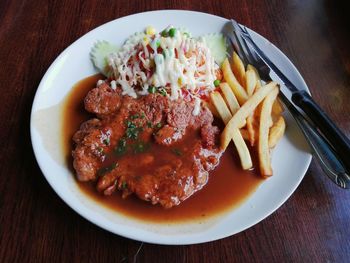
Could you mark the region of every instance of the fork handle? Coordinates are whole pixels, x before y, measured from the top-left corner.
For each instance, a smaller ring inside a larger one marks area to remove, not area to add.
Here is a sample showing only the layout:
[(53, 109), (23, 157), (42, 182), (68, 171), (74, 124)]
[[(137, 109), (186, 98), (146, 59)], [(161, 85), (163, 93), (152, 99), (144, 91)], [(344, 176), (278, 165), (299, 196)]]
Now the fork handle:
[(336, 151), (339, 159), (340, 159), (346, 168), (347, 171), (350, 171), (350, 141), (344, 134), (327, 115), (312, 98), (306, 91), (297, 91), (292, 93), (292, 101), (303, 110), (308, 118), (316, 125)]

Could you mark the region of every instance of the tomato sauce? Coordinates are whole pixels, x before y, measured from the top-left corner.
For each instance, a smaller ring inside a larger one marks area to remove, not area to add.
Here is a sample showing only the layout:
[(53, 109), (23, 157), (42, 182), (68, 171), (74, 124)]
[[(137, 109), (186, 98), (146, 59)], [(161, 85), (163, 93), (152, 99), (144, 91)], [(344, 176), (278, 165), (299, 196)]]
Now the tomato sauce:
[[(87, 197), (96, 200), (102, 205), (130, 217), (140, 220), (161, 223), (172, 223), (181, 221), (196, 220), (218, 215), (236, 207), (246, 200), (256, 189), (263, 180), (258, 174), (257, 170), (246, 171), (242, 170), (234, 147), (231, 144), (220, 159), (220, 163), (216, 169), (210, 172), (209, 181), (205, 186), (178, 206), (166, 209), (158, 205), (152, 205), (148, 202), (139, 199), (133, 195), (123, 200), (119, 191), (109, 196), (105, 196), (97, 191), (95, 187), (95, 183), (85, 183), (76, 181), (81, 190)], [(72, 139), (73, 134), (77, 131), (81, 123), (92, 117), (84, 109), (83, 100), (89, 90), (95, 87), (98, 80), (103, 79), (103, 75), (95, 75), (86, 78), (78, 82), (67, 97), (64, 104), (63, 121), (63, 132), (62, 143), (68, 164), (74, 175), (74, 170), (72, 166), (73, 161), (71, 154), (73, 144)]]

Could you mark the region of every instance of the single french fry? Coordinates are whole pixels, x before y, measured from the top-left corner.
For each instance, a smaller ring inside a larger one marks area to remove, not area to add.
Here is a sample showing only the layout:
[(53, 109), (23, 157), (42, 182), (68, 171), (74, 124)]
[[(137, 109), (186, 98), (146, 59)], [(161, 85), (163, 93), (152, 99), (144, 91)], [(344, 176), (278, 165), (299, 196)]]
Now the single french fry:
[(214, 105), (213, 106), (211, 102), (209, 102), (203, 101), (203, 105), (207, 107), (210, 110), (214, 117), (219, 118), (220, 118), (220, 116), (216, 109)]
[(226, 83), (221, 83), (220, 86), (220, 88), (223, 94), (223, 96), (229, 108), (232, 115), (233, 115), (237, 112), (240, 107), (240, 106), (232, 90), (228, 84)]
[(263, 86), (251, 96), (247, 102), (241, 106), (241, 107), (231, 119), (227, 124), (224, 130), (221, 135), (221, 149), (225, 150), (227, 147), (232, 137), (233, 130), (238, 128), (242, 128), (241, 124), (244, 123), (245, 119), (250, 115), (259, 104), (272, 90), (277, 89), (278, 91), (277, 82), (271, 82), (264, 86)]
[(286, 126), (284, 118), (281, 115), (279, 118), (273, 125), (270, 129), (269, 133), (269, 137), (268, 144), (269, 148), (274, 148), (282, 137), (285, 131)]
[(222, 69), (225, 81), (228, 83), (235, 95), (240, 105), (243, 105), (248, 98), (248, 96), (245, 90), (237, 80), (234, 74), (231, 69), (231, 67), (227, 58), (226, 58), (223, 63), (222, 65)]
[(272, 116), (275, 117), (277, 116), (278, 117), (283, 113), (284, 109), (282, 105), (278, 99), (277, 98), (273, 104), (272, 109)]
[[(257, 85), (256, 75), (254, 69), (250, 68), (248, 69), (247, 70), (245, 76), (245, 87), (249, 98), (250, 97), (253, 95), (253, 94)], [(254, 119), (254, 113), (252, 113), (252, 114), (248, 116), (246, 121), (247, 123), (247, 130), (249, 134), (249, 139), (251, 147), (252, 146), (254, 146), (255, 142), (255, 137), (256, 137), (255, 133), (254, 124), (253, 125)]]
[(252, 127), (253, 131), (251, 132), (251, 136), (254, 136), (254, 139), (252, 139), (253, 143), (252, 147), (253, 146), (255, 146), (257, 144), (259, 135), (260, 117), (262, 103), (260, 103), (256, 108), (253, 113), (252, 116)]
[(261, 83), (261, 79), (259, 74), (256, 68), (253, 66), (249, 64), (247, 66), (247, 70), (253, 70), (255, 74), (256, 82), (256, 89), (258, 89), (262, 86)]
[[(234, 143), (241, 161), (242, 168), (245, 170), (252, 168), (252, 162), (251, 157), (249, 151), (241, 134), (238, 128), (236, 128), (232, 133), (232, 139)], [(215, 106), (224, 123), (227, 124), (230, 120), (232, 116), (224, 100), (219, 92), (212, 92), (210, 96), (214, 106)]]
[(246, 125), (249, 138), (250, 145), (253, 146), (255, 145), (255, 136), (256, 138), (255, 130), (253, 122), (254, 122), (254, 112), (248, 116), (246, 120)]
[(210, 94), (211, 100), (212, 102), (222, 120), (226, 125), (228, 123), (232, 116), (224, 100), (219, 92), (213, 92)]
[(232, 139), (234, 143), (238, 153), (242, 167), (245, 170), (251, 169), (253, 166), (252, 161), (249, 150), (238, 128), (236, 128), (235, 130), (234, 128), (232, 135)]
[(274, 89), (266, 96), (262, 103), (260, 118), (259, 134), (258, 145), (258, 154), (259, 160), (260, 172), (263, 177), (267, 177), (272, 176), (272, 172), (271, 161), (268, 142), (269, 133), (270, 125), (269, 120), (271, 117), (272, 106), (277, 96), (279, 91), (278, 89)]
[[(260, 114), (261, 108), (259, 104), (255, 110), (254, 109), (253, 117), (249, 117), (251, 118), (248, 120), (249, 116), (247, 119), (247, 127), (249, 127), (250, 141), (252, 146), (256, 144), (255, 143), (257, 139), (259, 131), (259, 125), (255, 123), (258, 122)], [(247, 66), (247, 70), (251, 70), (254, 72), (256, 83), (253, 93), (259, 89), (261, 88), (262, 84), (260, 76), (256, 68), (253, 66), (249, 64)]]
[(233, 52), (232, 59), (233, 64), (232, 65), (232, 70), (237, 79), (241, 86), (244, 86), (245, 84), (245, 69), (244, 65), (242, 61), (236, 52)]
[(253, 94), (256, 87), (257, 80), (256, 79), (256, 75), (253, 69), (249, 69), (246, 71), (245, 78), (245, 87), (249, 98)]

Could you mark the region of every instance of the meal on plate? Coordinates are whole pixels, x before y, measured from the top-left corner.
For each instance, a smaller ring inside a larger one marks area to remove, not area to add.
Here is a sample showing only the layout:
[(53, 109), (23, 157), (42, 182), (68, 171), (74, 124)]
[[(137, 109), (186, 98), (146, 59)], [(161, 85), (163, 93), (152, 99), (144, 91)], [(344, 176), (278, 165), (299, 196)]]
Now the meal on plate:
[[(90, 54), (95, 67), (107, 77), (98, 81), (95, 88), (89, 91), (84, 100), (85, 110), (95, 116), (82, 124), (74, 136), (73, 164), (78, 180), (94, 182), (98, 191), (105, 195), (109, 195), (118, 190), (122, 192), (123, 199), (132, 194), (143, 200), (168, 208), (178, 205), (208, 183), (210, 172), (220, 165), (220, 158), (232, 139), (241, 162), (242, 169), (253, 169), (253, 164), (250, 151), (255, 148), (258, 154), (260, 173), (263, 177), (272, 176), (270, 149), (274, 147), (283, 135), (285, 128), (281, 104), (276, 100), (279, 90), (278, 86), (274, 81), (263, 85), (255, 68), (250, 65), (245, 66), (238, 56), (234, 52), (231, 65), (227, 56), (225, 37), (220, 34), (210, 34), (200, 37), (192, 37), (187, 30), (170, 26), (159, 33), (152, 27), (147, 27), (145, 32), (137, 33), (129, 37), (121, 47), (117, 47), (105, 41), (97, 41)], [(214, 118), (221, 119), (226, 125), (222, 131), (215, 123)]]

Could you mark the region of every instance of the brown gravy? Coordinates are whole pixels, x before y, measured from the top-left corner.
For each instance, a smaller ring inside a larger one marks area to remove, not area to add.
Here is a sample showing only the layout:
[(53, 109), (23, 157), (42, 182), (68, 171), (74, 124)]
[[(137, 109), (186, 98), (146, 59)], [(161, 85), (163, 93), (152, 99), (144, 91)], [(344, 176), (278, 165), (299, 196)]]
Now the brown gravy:
[[(199, 191), (178, 206), (169, 209), (165, 209), (158, 205), (154, 206), (133, 196), (126, 199), (122, 199), (119, 191), (111, 196), (105, 196), (97, 192), (93, 183), (85, 183), (77, 182), (83, 193), (109, 208), (136, 219), (156, 222), (161, 223), (170, 223), (204, 218), (220, 214), (239, 205), (248, 197), (251, 195), (263, 180), (258, 176), (256, 171), (243, 171), (240, 167), (239, 161), (236, 156), (234, 148), (230, 146), (223, 155), (219, 165), (214, 171), (210, 172), (209, 182)], [(81, 123), (91, 117), (84, 109), (83, 100), (88, 91), (95, 87), (96, 83), (99, 79), (103, 79), (103, 75), (95, 75), (86, 78), (78, 82), (67, 97), (64, 104), (63, 115), (63, 146), (67, 161), (73, 172), (71, 152), (72, 148), (72, 137), (74, 133), (79, 127)]]

